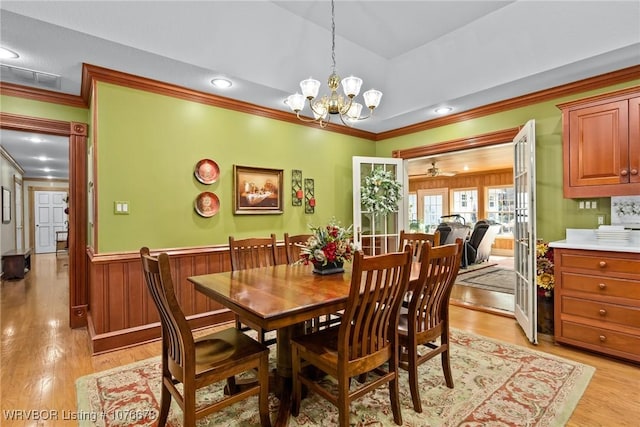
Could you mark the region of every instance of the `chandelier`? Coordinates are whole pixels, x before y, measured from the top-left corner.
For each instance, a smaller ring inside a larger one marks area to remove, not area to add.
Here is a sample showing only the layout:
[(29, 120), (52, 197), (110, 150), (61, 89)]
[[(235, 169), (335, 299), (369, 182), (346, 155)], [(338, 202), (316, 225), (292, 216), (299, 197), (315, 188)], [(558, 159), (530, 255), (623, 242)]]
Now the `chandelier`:
[[(363, 105), (353, 100), (359, 94), (362, 83), (362, 79), (352, 76), (340, 80), (336, 72), (335, 49), (335, 23), (334, 0), (331, 3), (332, 59), (332, 72), (328, 79), (328, 86), (331, 91), (329, 95), (324, 95), (318, 99), (318, 94), (321, 83), (317, 80), (310, 78), (300, 82), (301, 93), (296, 93), (289, 96), (285, 102), (296, 115), (299, 120), (306, 122), (317, 122), (323, 129), (330, 122), (331, 116), (338, 115), (344, 125), (351, 126), (357, 121), (367, 119), (371, 117), (375, 108), (379, 105), (383, 93), (373, 88), (363, 93), (364, 102), (369, 110), (368, 116), (361, 116)], [(299, 114), (305, 108), (305, 98), (313, 114), (313, 119), (303, 117)], [(346, 98), (337, 93), (341, 83)]]

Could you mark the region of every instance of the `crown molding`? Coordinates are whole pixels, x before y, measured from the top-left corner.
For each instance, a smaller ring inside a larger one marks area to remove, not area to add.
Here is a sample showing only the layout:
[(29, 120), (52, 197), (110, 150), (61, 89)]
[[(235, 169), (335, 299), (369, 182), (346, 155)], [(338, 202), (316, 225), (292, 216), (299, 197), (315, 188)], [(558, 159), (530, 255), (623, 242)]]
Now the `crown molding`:
[[(282, 111), (236, 100), (218, 95), (210, 94), (155, 80), (84, 63), (83, 63), (81, 96), (87, 105), (89, 105), (92, 88), (95, 82), (105, 82), (194, 102), (287, 122), (310, 127), (317, 128), (317, 124), (302, 122), (292, 113)], [(329, 124), (325, 129), (334, 132), (362, 138), (369, 140), (374, 140), (376, 134), (358, 129)]]
[[(2, 82), (0, 86), (0, 94), (77, 107), (88, 108), (94, 82), (99, 81), (151, 92), (195, 102), (287, 122), (301, 126), (317, 128), (317, 124), (301, 122), (294, 114), (211, 94), (201, 92), (170, 84), (88, 64), (83, 64), (81, 94), (77, 96)], [(627, 68), (505, 100), (444, 117), (426, 121), (384, 132), (375, 133), (329, 123), (325, 130), (375, 141), (380, 141), (481, 117), (559, 98), (634, 80), (640, 79), (640, 64)]]
[(640, 78), (640, 65), (623, 69), (559, 86), (535, 92), (525, 95), (497, 102), (455, 114), (415, 124), (389, 131), (378, 133), (376, 137), (376, 141), (402, 136), (418, 132), (485, 116), (552, 100), (558, 98), (626, 82)]
[(73, 95), (47, 90), (5, 82), (0, 82), (0, 94), (3, 95), (11, 96), (51, 103), (86, 109), (88, 106), (80, 96)]

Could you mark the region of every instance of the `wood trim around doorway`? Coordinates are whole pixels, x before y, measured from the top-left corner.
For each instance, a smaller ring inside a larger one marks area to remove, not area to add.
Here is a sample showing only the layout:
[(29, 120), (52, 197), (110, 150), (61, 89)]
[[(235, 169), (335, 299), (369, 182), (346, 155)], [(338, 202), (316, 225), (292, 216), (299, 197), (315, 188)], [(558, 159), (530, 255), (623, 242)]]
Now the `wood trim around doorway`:
[(87, 326), (88, 293), (86, 245), (87, 241), (87, 220), (86, 216), (87, 208), (87, 161), (86, 156), (88, 128), (87, 123), (53, 120), (6, 113), (0, 113), (0, 128), (5, 129), (49, 134), (69, 137), (69, 325), (73, 328)]

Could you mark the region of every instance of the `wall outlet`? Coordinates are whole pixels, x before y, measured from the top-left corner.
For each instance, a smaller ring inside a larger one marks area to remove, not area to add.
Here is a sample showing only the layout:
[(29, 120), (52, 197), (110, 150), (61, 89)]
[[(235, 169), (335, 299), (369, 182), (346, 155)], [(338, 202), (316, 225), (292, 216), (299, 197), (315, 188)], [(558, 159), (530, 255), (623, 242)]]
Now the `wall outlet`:
[(598, 215), (597, 218), (598, 225), (604, 225), (604, 215)]

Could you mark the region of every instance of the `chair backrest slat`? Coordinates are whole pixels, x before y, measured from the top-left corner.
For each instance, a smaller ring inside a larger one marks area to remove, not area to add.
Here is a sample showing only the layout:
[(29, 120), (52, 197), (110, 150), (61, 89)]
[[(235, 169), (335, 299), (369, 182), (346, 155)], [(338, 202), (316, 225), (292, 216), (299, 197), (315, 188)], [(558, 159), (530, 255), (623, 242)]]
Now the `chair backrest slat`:
[(399, 242), (399, 251), (403, 251), (406, 245), (410, 245), (412, 249), (412, 253), (414, 257), (414, 260), (421, 260), (423, 246), (426, 242), (430, 242), (432, 247), (440, 245), (440, 232), (436, 231), (433, 233), (412, 233), (401, 230)]
[(193, 338), (190, 328), (183, 312), (177, 300), (171, 275), (169, 256), (164, 252), (155, 257), (151, 256), (148, 247), (143, 247), (140, 251), (145, 282), (159, 313), (162, 327), (162, 340), (169, 357), (179, 366), (185, 366), (185, 359), (194, 345)]
[(309, 239), (314, 236), (312, 234), (308, 234), (290, 235), (285, 232), (284, 237), (285, 248), (286, 252), (287, 264), (292, 264), (300, 259), (300, 247), (306, 244)]
[(432, 247), (430, 243), (426, 244), (422, 255), (420, 275), (412, 291), (412, 295), (408, 309), (408, 320), (409, 334), (422, 332), (433, 329), (447, 319), (448, 313), (448, 301), (460, 267), (463, 243), (459, 238), (454, 244)]
[(277, 264), (277, 251), (275, 234), (271, 234), (270, 238), (250, 238), (237, 240), (230, 236), (229, 239), (229, 247), (232, 271), (244, 270), (246, 269), (272, 266)]
[(382, 350), (389, 349), (393, 342), (398, 321), (399, 310), (402, 298), (407, 288), (411, 266), (411, 253), (408, 246), (404, 252), (392, 253), (375, 256), (365, 257), (359, 251), (354, 254), (354, 263), (352, 271), (352, 279), (348, 301), (342, 319), (339, 332), (339, 354), (343, 355), (342, 363), (375, 353)]

